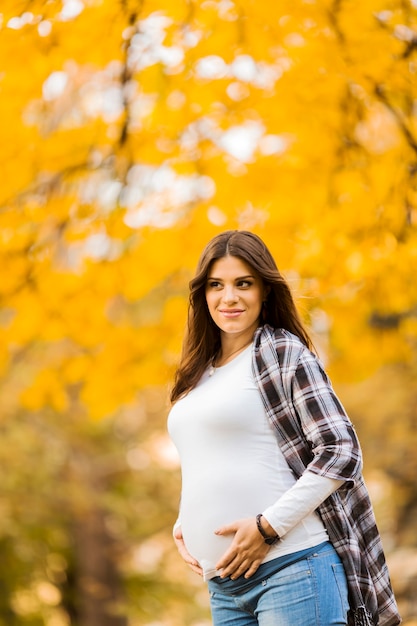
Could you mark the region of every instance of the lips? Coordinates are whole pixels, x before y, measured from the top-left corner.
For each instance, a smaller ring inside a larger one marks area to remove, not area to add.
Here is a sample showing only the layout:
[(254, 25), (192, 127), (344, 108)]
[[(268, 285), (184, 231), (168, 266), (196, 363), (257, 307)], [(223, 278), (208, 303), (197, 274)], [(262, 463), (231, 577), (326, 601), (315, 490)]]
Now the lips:
[(231, 309), (229, 310), (219, 310), (219, 311), (224, 317), (231, 318), (235, 318), (240, 316), (244, 311), (240, 309)]

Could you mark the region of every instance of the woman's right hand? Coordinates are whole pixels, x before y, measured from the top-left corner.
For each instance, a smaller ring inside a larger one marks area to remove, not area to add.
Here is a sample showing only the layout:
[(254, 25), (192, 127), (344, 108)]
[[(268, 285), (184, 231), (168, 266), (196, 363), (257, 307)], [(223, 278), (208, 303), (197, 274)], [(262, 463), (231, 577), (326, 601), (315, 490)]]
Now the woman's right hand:
[(180, 555), (183, 559), (190, 567), (194, 572), (201, 576), (203, 575), (203, 571), (200, 565), (196, 559), (189, 553), (185, 546), (183, 538), (182, 531), (180, 525), (179, 527), (174, 528), (173, 535), (176, 546)]

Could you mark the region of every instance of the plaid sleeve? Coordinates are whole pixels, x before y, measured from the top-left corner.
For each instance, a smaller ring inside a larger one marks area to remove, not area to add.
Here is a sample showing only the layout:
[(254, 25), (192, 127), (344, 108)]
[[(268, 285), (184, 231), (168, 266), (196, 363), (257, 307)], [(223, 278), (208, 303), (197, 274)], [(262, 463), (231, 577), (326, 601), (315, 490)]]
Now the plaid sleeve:
[(308, 469), (318, 474), (337, 479), (351, 480), (360, 475), (362, 470), (362, 456), (359, 442), (353, 426), (333, 389), (330, 381), (319, 360), (309, 350), (304, 350), (300, 355), (296, 368), (291, 377), (291, 389), (293, 405), (299, 420), (304, 436), (307, 440), (313, 456)]

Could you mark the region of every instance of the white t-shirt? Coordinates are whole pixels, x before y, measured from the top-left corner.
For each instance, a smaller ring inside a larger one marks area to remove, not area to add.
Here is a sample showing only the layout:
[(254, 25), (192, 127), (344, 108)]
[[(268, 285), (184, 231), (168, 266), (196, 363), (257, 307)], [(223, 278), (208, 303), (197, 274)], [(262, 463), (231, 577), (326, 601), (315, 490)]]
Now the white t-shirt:
[(330, 493), (340, 486), (340, 482), (307, 472), (297, 481), (281, 453), (273, 429), (265, 413), (260, 394), (253, 376), (251, 364), (251, 345), (229, 363), (216, 369), (211, 377), (207, 370), (196, 387), (174, 405), (168, 417), (168, 430), (180, 456), (182, 476), (182, 491), (179, 521), (187, 550), (199, 561), (206, 579), (219, 575), (214, 566), (232, 542), (233, 536), (217, 536), (214, 531), (224, 525), (262, 513), (281, 537), (281, 541), (271, 547), (264, 562), (296, 551), (315, 546), (329, 538), (319, 516), (313, 511)]

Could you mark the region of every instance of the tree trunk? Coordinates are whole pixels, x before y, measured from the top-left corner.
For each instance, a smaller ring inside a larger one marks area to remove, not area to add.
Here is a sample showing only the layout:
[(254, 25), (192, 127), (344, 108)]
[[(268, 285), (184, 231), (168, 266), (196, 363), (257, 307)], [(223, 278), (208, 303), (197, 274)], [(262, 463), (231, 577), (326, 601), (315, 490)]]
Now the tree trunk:
[(75, 626), (127, 626), (127, 619), (124, 613), (123, 595), (121, 581), (116, 562), (116, 545), (106, 528), (104, 513), (99, 509), (87, 511), (81, 518), (76, 520), (73, 527), (75, 571), (74, 587), (75, 601), (74, 608)]

